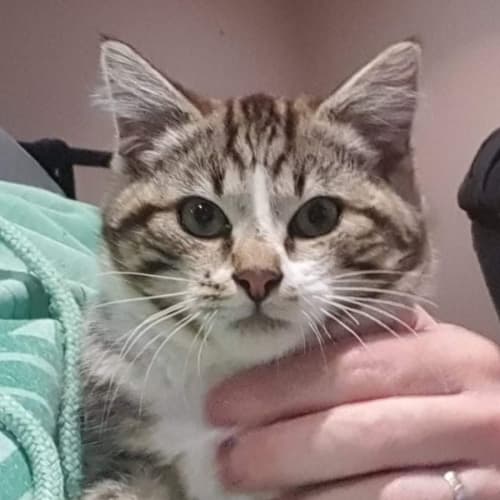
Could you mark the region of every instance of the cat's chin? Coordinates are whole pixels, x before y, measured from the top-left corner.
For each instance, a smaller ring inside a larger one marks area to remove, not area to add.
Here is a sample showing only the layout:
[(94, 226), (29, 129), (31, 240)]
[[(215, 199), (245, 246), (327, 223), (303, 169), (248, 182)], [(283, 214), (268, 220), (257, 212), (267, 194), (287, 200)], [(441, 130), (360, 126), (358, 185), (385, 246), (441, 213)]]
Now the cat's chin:
[(303, 345), (304, 341), (302, 330), (298, 325), (286, 320), (273, 318), (262, 315), (252, 315), (228, 323), (220, 330), (225, 334), (218, 336), (213, 335), (213, 339), (217, 344), (216, 351), (218, 351), (219, 361), (229, 360), (233, 365), (243, 367), (266, 363), (282, 357), (297, 350)]

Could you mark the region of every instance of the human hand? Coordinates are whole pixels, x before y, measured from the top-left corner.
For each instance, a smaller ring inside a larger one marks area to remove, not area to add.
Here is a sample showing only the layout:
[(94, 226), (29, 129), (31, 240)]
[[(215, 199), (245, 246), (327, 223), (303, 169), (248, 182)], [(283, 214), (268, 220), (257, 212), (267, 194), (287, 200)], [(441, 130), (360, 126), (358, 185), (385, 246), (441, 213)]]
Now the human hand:
[(220, 477), (227, 488), (236, 491), (285, 491), (283, 498), (309, 500), (453, 500), (451, 486), (443, 478), (443, 473), (451, 469), (456, 471), (466, 490), (468, 500), (498, 500), (500, 495), (500, 354), (498, 346), (481, 336), (454, 325), (436, 323), (419, 308), (415, 329), (419, 335), (396, 338), (377, 334), (367, 339), (367, 348), (347, 342), (325, 346), (324, 359), (314, 351), (281, 360), (279, 365), (258, 367), (225, 381), (211, 392), (207, 404), (208, 419), (217, 426), (235, 426), (245, 429), (219, 450)]

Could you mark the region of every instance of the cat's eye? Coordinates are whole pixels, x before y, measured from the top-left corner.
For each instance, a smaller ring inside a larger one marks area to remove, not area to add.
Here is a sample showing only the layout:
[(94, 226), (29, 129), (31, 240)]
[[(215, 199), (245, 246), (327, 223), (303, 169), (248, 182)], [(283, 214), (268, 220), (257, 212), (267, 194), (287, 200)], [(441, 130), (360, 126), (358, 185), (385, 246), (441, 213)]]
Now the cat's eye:
[(231, 226), (229, 221), (223, 211), (214, 203), (206, 199), (199, 197), (189, 197), (182, 200), (178, 207), (178, 216), (179, 222), (185, 231), (196, 237), (203, 238), (214, 238), (223, 237), (229, 235), (231, 231)]
[(328, 197), (320, 196), (310, 200), (300, 207), (291, 220), (289, 226), (289, 233), (291, 237), (308, 238), (315, 238), (326, 234), (332, 231), (338, 223), (340, 215), (340, 207), (337, 201)]

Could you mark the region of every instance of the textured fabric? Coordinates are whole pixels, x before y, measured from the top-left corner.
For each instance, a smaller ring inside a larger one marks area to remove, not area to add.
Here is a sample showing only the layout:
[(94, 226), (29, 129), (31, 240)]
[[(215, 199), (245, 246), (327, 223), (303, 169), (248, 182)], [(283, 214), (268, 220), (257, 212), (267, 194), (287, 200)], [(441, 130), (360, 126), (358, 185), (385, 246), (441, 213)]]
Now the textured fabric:
[(100, 226), (99, 212), (95, 207), (72, 201), (46, 191), (0, 181), (0, 496), (2, 500), (26, 499), (44, 500), (77, 498), (79, 494), (81, 467), (78, 409), (80, 396), (78, 371), (79, 339), (81, 332), (81, 308), (94, 294), (93, 284), (96, 274), (96, 251)]

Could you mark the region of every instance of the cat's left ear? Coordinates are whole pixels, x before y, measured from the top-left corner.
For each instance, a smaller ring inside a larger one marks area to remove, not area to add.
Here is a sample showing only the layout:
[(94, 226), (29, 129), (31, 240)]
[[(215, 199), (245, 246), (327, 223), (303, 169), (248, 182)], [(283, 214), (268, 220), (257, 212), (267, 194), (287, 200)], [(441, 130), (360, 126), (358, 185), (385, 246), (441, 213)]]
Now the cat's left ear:
[(358, 72), (319, 105), (316, 112), (319, 119), (335, 123), (348, 124), (361, 134), (373, 146), (383, 155), (402, 156), (409, 152), (411, 131), (417, 104), (418, 79), (421, 51), (420, 45), (415, 42), (407, 41), (392, 45)]
[(131, 46), (116, 40), (106, 39), (101, 44), (101, 68), (105, 83), (105, 95), (100, 99), (113, 112), (119, 139), (119, 153), (125, 157), (140, 156), (142, 152), (152, 149), (154, 140), (160, 136), (171, 134), (172, 138), (188, 123), (201, 119), (203, 115), (198, 102), (183, 88), (163, 75)]

